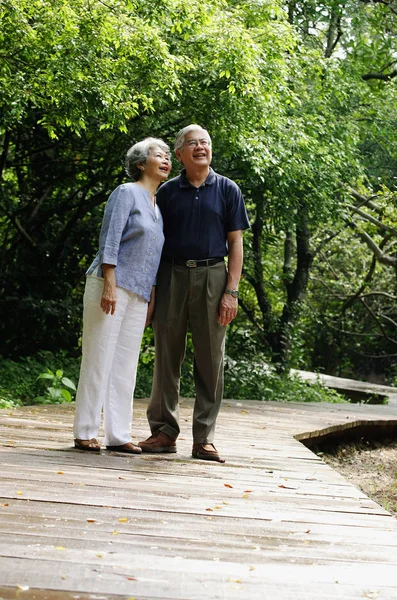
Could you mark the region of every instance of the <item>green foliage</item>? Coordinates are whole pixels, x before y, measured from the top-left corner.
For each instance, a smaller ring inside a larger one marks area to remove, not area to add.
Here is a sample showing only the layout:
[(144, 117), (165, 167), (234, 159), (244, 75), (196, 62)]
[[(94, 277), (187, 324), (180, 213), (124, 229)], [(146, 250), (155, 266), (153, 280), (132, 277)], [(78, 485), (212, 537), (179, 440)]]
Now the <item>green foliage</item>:
[(37, 377), (37, 380), (45, 380), (46, 384), (48, 384), (43, 394), (34, 398), (33, 403), (42, 404), (58, 404), (66, 402), (68, 403), (72, 402), (73, 398), (72, 392), (76, 392), (76, 387), (73, 381), (63, 375), (63, 371), (58, 369), (54, 372), (49, 369)]
[[(312, 242), (334, 236), (351, 212), (348, 185), (377, 195), (387, 188), (394, 193), (397, 164), (397, 96), (393, 74), (397, 49), (395, 15), (388, 3), (324, 0), (315, 1), (244, 0), (126, 0), (3, 0), (0, 5), (0, 178), (0, 313), (8, 316), (0, 323), (0, 354), (15, 359), (45, 350), (78, 355), (84, 271), (96, 252), (103, 205), (112, 189), (124, 180), (122, 157), (130, 144), (150, 134), (171, 141), (178, 128), (195, 120), (208, 128), (214, 141), (214, 168), (238, 181), (243, 189), (253, 227), (246, 235), (243, 293), (245, 315), (237, 323), (256, 339), (254, 352), (266, 352), (267, 362), (274, 360), (284, 343), (284, 357), (297, 366), (317, 356), (325, 366), (328, 341), (338, 368), (356, 370), (359, 361), (351, 358), (358, 345), (330, 333), (340, 307), (336, 298), (343, 288), (351, 293), (370, 257), (350, 260), (350, 249), (336, 261), (345, 275), (333, 278), (325, 251), (316, 255)], [(147, 343), (136, 388), (143, 396), (149, 393), (153, 355)], [(315, 269), (323, 270), (334, 287), (326, 301), (320, 283), (309, 286), (313, 256)], [(365, 328), (369, 316), (357, 305), (345, 315), (347, 322)], [(184, 395), (191, 395), (191, 366), (184, 366), (184, 387)], [(376, 338), (362, 337), (366, 353)], [(396, 224), (391, 208), (381, 216)], [(393, 310), (387, 305), (386, 317), (395, 321)], [(380, 245), (385, 237), (377, 232), (374, 238)], [(319, 323), (327, 331), (319, 341)], [(381, 351), (391, 352), (389, 341)], [(286, 239), (291, 253), (286, 260)], [(304, 303), (309, 288), (310, 306)], [(384, 310), (379, 297), (375, 307)], [(55, 371), (63, 362), (50, 366)], [(373, 234), (367, 222), (365, 232)]]
[[(338, 403), (346, 401), (344, 397), (335, 391), (325, 387), (318, 382), (310, 383), (303, 381), (297, 376), (281, 375), (265, 363), (265, 357), (255, 356), (255, 359), (236, 360), (228, 359), (226, 364), (225, 375), (225, 397), (232, 399), (251, 399), (265, 401), (296, 402), (325, 402)], [(258, 360), (262, 357), (263, 361)]]
[[(330, 374), (360, 378), (375, 377), (375, 381), (392, 384), (397, 344), (397, 316), (396, 309), (397, 287), (394, 267), (377, 261), (372, 253), (359, 237), (353, 236), (351, 228), (341, 223), (339, 230), (327, 244), (322, 247), (322, 241), (330, 235), (327, 226), (318, 231), (313, 240), (320, 249), (312, 270), (313, 276), (309, 286), (306, 311), (302, 317), (302, 339), (304, 343), (306, 363), (310, 368), (320, 369)], [(394, 197), (390, 194), (371, 195), (371, 206), (377, 208), (376, 216), (381, 224), (380, 229), (370, 221), (365, 221), (364, 215), (373, 216), (364, 205), (358, 224), (360, 230), (371, 236), (372, 241), (378, 245), (386, 255), (395, 256), (397, 210)]]
[[(35, 356), (23, 358), (17, 361), (7, 359), (0, 362), (0, 408), (13, 408), (19, 406), (37, 404), (55, 404), (72, 401), (79, 372), (80, 360), (63, 354), (54, 355), (49, 352), (42, 352)], [(309, 385), (295, 377), (280, 376), (268, 364), (265, 356), (258, 353), (253, 361), (247, 345), (244, 352), (236, 352), (236, 341), (228, 345), (239, 357), (234, 359), (227, 355), (225, 361), (225, 398), (283, 401), (334, 402), (344, 401), (341, 396), (317, 383)], [(154, 362), (153, 332), (146, 328), (142, 344), (135, 393), (135, 398), (146, 398), (150, 397)], [(193, 377), (193, 346), (189, 334), (185, 361), (182, 368), (181, 397), (195, 397)], [(48, 368), (59, 363), (63, 364), (63, 369)], [(245, 336), (241, 334), (239, 342), (243, 342)], [(64, 377), (64, 372), (68, 373), (69, 377)]]
[[(69, 385), (78, 380), (79, 368), (79, 360), (74, 358), (69, 357), (63, 353), (54, 354), (43, 351), (31, 357), (22, 357), (16, 361), (9, 359), (0, 359), (0, 408), (9, 408), (14, 406), (29, 405), (35, 403), (35, 398), (42, 394), (43, 390), (43, 381), (51, 382), (54, 378), (57, 386), (59, 377), (55, 374), (56, 369), (56, 365), (62, 364), (62, 378), (68, 381)], [(47, 369), (56, 375), (53, 376), (47, 372), (45, 379), (38, 377)], [(63, 400), (58, 397), (54, 401), (67, 401), (66, 395), (62, 395)], [(46, 401), (50, 399), (52, 393), (48, 391), (48, 394), (44, 394)], [(67, 377), (63, 377), (63, 373), (67, 373)], [(61, 384), (61, 389), (65, 387), (65, 384)], [(51, 379), (47, 379), (47, 374)]]

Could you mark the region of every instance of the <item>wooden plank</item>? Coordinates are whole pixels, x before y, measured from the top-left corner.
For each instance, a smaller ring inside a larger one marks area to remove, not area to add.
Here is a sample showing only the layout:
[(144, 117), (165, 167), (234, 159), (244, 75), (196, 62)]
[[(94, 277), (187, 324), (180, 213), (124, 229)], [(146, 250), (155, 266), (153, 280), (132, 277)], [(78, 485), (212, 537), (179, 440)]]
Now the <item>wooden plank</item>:
[[(187, 600), (219, 598), (301, 600), (340, 598), (397, 598), (397, 521), (294, 439), (295, 435), (368, 419), (385, 421), (397, 418), (394, 407), (356, 407), (226, 401), (220, 414), (216, 444), (228, 458), (225, 466), (191, 459), (191, 401), (182, 402), (182, 429), (177, 455), (132, 457), (104, 451), (99, 457), (72, 450), (71, 444), (72, 406), (37, 407), (0, 412), (0, 494), (0, 599), (19, 598), (58, 600), (62, 598), (118, 598)], [(137, 440), (146, 437), (145, 403), (137, 401), (133, 431)]]
[(325, 386), (339, 391), (345, 393), (354, 400), (358, 401), (363, 398), (370, 396), (378, 396), (380, 400), (389, 398), (392, 402), (397, 401), (397, 388), (380, 384), (332, 376), (325, 374), (292, 369), (290, 373), (297, 375), (301, 380), (312, 382), (320, 381)]

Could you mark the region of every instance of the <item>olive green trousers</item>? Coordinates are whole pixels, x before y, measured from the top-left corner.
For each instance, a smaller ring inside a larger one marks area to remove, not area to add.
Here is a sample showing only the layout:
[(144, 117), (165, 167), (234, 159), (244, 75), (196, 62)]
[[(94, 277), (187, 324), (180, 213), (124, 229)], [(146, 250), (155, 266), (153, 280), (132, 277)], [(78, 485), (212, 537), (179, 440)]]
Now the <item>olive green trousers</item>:
[(155, 365), (151, 397), (147, 410), (147, 416), (152, 433), (160, 430), (176, 440), (180, 432), (179, 421), (179, 398), (181, 366), (185, 356), (188, 322), (191, 330), (194, 350), (194, 379), (196, 395), (194, 407), (192, 429), (194, 443), (204, 443), (213, 441), (217, 416), (221, 405), (223, 393), (223, 370), (226, 328), (218, 323), (218, 307), (227, 283), (227, 273), (225, 264), (221, 262), (214, 265), (193, 268), (165, 263), (161, 263), (158, 275), (156, 294), (156, 301), (153, 325), (155, 336)]

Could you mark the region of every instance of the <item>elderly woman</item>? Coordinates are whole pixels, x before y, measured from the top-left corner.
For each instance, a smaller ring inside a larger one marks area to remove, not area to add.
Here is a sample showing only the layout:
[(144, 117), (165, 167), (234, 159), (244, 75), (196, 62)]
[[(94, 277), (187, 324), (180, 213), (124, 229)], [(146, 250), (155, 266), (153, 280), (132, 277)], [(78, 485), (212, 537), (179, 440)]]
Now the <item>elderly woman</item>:
[(80, 450), (100, 452), (100, 445), (96, 438), (99, 430), (102, 408), (104, 413), (105, 444), (107, 449), (132, 454), (141, 454), (141, 449), (131, 441), (132, 409), (138, 359), (144, 327), (150, 323), (154, 307), (154, 285), (164, 240), (162, 217), (154, 199), (158, 185), (167, 178), (171, 167), (169, 147), (160, 139), (147, 138), (128, 149), (126, 160), (126, 171), (133, 181), (119, 186), (111, 194), (106, 205), (99, 240), (99, 251), (88, 270), (84, 298), (82, 360), (76, 402), (74, 425), (74, 446)]

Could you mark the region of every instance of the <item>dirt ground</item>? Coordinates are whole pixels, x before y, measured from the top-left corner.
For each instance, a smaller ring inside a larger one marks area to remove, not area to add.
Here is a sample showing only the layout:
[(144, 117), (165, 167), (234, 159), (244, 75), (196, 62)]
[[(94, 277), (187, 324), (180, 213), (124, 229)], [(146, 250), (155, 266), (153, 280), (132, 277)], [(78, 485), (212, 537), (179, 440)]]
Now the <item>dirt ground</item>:
[(377, 442), (353, 444), (342, 444), (330, 452), (318, 453), (322, 458), (349, 481), (392, 514), (397, 517), (397, 441), (390, 441), (381, 443)]

